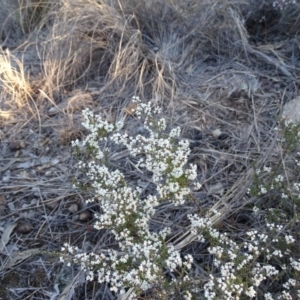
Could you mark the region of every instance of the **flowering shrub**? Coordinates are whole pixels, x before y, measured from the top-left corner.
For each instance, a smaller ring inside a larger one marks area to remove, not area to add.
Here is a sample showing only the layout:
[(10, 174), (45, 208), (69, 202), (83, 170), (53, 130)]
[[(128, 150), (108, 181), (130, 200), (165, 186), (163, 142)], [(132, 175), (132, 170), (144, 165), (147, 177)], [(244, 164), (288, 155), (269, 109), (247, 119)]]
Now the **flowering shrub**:
[(269, 293), (265, 293), (265, 299), (297, 299), (300, 297), (300, 277), (299, 266), (300, 258), (298, 250), (299, 245), (300, 198), (299, 193), (300, 189), (299, 176), (300, 161), (296, 158), (299, 157), (300, 133), (300, 126), (291, 122), (283, 120), (278, 128), (275, 128), (283, 138), (278, 140), (283, 152), (281, 155), (281, 160), (274, 164), (256, 170), (254, 178), (253, 184), (249, 190), (250, 195), (259, 199), (253, 209), (255, 215), (263, 213), (266, 225), (266, 232), (269, 240), (273, 233), (272, 239), (262, 248), (266, 259), (273, 262), (273, 265), (277, 265), (277, 277), (279, 282), (283, 278), (289, 278), (282, 286), (283, 288), (282, 293), (275, 298)]
[[(259, 229), (254, 229), (238, 234), (221, 232), (215, 229), (210, 219), (193, 214), (187, 215), (190, 225), (185, 229), (191, 236), (191, 242), (197, 240), (205, 246), (206, 256), (212, 258), (200, 267), (202, 276), (193, 271), (192, 265), (198, 266), (191, 255), (181, 256), (178, 246), (167, 242), (167, 236), (171, 234), (171, 229), (166, 227), (158, 231), (150, 230), (149, 222), (154, 215), (159, 204), (163, 202), (169, 202), (176, 206), (180, 205), (190, 198), (191, 191), (200, 189), (201, 185), (197, 180), (197, 165), (186, 165), (190, 151), (188, 142), (180, 139), (180, 128), (173, 129), (168, 133), (165, 119), (156, 120), (153, 114), (160, 114), (160, 109), (151, 107), (151, 103), (144, 104), (137, 98), (132, 98), (137, 104), (136, 115), (143, 123), (146, 133), (132, 137), (122, 131), (123, 123), (110, 124), (87, 110), (83, 111), (84, 125), (91, 133), (81, 142), (77, 141), (73, 143), (77, 153), (85, 152), (90, 159), (86, 161), (79, 161), (78, 166), (89, 178), (94, 197), (88, 201), (98, 202), (103, 212), (95, 216), (94, 228), (99, 229), (109, 229), (118, 243), (118, 249), (101, 250), (97, 253), (85, 253), (66, 243), (62, 249), (65, 253), (60, 260), (79, 264), (86, 273), (86, 280), (97, 280), (101, 283), (109, 283), (111, 290), (120, 296), (125, 295), (129, 287), (132, 300), (142, 291), (156, 288), (163, 299), (226, 299), (295, 299), (300, 296), (300, 256), (294, 258), (297, 237), (289, 233), (289, 228), (299, 222), (299, 200), (292, 219), (272, 219), (274, 210), (266, 210), (263, 203), (253, 207), (253, 214), (257, 216), (264, 214)], [(150, 181), (155, 185), (156, 192), (141, 198), (142, 188), (131, 186), (129, 181), (121, 171), (110, 166), (107, 156), (109, 142), (128, 148), (131, 156), (135, 158), (135, 168), (150, 177)], [(260, 199), (273, 188), (282, 189), (284, 180), (282, 171), (278, 166), (270, 183), (263, 179), (263, 173), (272, 171), (270, 167), (265, 167), (257, 173), (254, 183), (249, 192)], [(297, 144), (292, 143), (295, 132), (300, 128), (293, 126), (286, 131), (286, 140), (289, 149)], [(296, 196), (285, 191), (282, 198)], [(274, 283), (282, 286), (274, 289)], [(171, 274), (171, 281), (165, 274)], [(297, 192), (298, 184), (294, 185)]]
[[(158, 232), (150, 232), (149, 227), (149, 221), (155, 212), (155, 208), (161, 201), (170, 201), (175, 205), (182, 204), (189, 195), (191, 188), (187, 188), (188, 182), (193, 182), (197, 177), (196, 165), (186, 166), (187, 160), (190, 150), (186, 141), (176, 141), (180, 135), (180, 128), (175, 128), (165, 137), (166, 123), (163, 118), (156, 122), (152, 117), (152, 111), (150, 103), (146, 104), (141, 103), (138, 98), (134, 98), (138, 105), (136, 112), (138, 118), (145, 118), (144, 125), (149, 134), (148, 138), (139, 134), (134, 138), (129, 136), (125, 133), (116, 132), (108, 138), (115, 143), (124, 145), (134, 157), (141, 157), (135, 167), (152, 173), (151, 181), (156, 185), (157, 194), (147, 196), (144, 200), (140, 197), (142, 190), (138, 187), (132, 187), (128, 185), (124, 176), (119, 170), (112, 170), (105, 163), (105, 152), (100, 147), (100, 143), (108, 140), (107, 135), (116, 129), (120, 129), (124, 125), (120, 124), (112, 125), (102, 120), (100, 116), (95, 116), (88, 110), (83, 111), (84, 125), (91, 132), (81, 144), (78, 140), (72, 144), (78, 152), (83, 147), (90, 155), (94, 155), (94, 160), (87, 163), (80, 161), (77, 166), (82, 170), (86, 169), (95, 197), (86, 201), (95, 201), (99, 203), (104, 213), (95, 216), (96, 220), (94, 227), (99, 230), (103, 228), (109, 229), (119, 243), (119, 251), (109, 250), (104, 253), (97, 254), (93, 253), (74, 253), (79, 250), (67, 245), (63, 249), (73, 256), (73, 262), (81, 264), (84, 270), (88, 271), (87, 280), (93, 280), (96, 270), (98, 282), (110, 282), (111, 290), (121, 294), (125, 293), (124, 287), (132, 287), (138, 290), (146, 290), (163, 279), (164, 270), (173, 271), (178, 267), (187, 269), (191, 268), (192, 257), (188, 255), (182, 260), (179, 252), (165, 242), (166, 236), (171, 230), (167, 227)], [(194, 188), (200, 188), (199, 184), (194, 184)], [(159, 113), (159, 109), (155, 109), (154, 113)]]

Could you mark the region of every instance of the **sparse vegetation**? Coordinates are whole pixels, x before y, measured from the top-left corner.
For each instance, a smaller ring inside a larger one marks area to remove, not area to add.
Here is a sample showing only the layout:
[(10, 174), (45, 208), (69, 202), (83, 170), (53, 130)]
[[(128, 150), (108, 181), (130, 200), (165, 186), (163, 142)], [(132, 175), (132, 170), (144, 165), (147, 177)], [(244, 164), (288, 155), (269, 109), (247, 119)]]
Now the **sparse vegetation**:
[(0, 299), (270, 299), (300, 299), (300, 236), (299, 123), (282, 116), (285, 105), (298, 97), (300, 60), (299, 39), (300, 1), (162, 0), (102, 0), (12, 1), (2, 0), (0, 16), (0, 138), (1, 142), (0, 171)]

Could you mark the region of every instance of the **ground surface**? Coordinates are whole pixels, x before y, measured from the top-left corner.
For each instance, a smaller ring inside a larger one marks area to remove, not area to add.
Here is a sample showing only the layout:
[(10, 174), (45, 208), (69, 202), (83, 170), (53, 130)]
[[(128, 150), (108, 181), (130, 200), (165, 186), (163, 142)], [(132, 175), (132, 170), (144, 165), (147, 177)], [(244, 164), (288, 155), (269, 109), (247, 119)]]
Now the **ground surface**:
[[(174, 236), (185, 231), (187, 214), (197, 210), (219, 210), (221, 217), (213, 218), (219, 229), (239, 234), (259, 223), (249, 207), (258, 200), (246, 193), (253, 179), (253, 166), (269, 165), (281, 157), (282, 149), (276, 142), (278, 132), (273, 130), (278, 124), (282, 106), (299, 95), (300, 41), (298, 34), (300, 3), (292, 4), (282, 10), (273, 8), (271, 2), (251, 1), (243, 4), (238, 1), (187, 1), (182, 5), (174, 1), (110, 1), (29, 1), (22, 7), (1, 0), (6, 12), (12, 12), (9, 18), (2, 17), (0, 75), (1, 80), (0, 109), (0, 203), (1, 254), (0, 263), (0, 299), (112, 299), (116, 297), (105, 285), (86, 283), (77, 266), (69, 267), (59, 261), (60, 248), (66, 241), (88, 252), (101, 246), (114, 247), (115, 243), (107, 233), (92, 228), (94, 213), (99, 211), (97, 205), (84, 203), (91, 196), (89, 190), (83, 191), (73, 188), (73, 178), (80, 178), (84, 184), (87, 179), (79, 173), (70, 141), (84, 138), (88, 132), (83, 128), (81, 111), (87, 107), (100, 114), (108, 121), (125, 120), (125, 131), (133, 135), (139, 132), (138, 122), (128, 111), (132, 96), (136, 95), (146, 102), (151, 100), (162, 108), (162, 114), (167, 120), (169, 129), (179, 125), (182, 129), (182, 139), (190, 139), (192, 150), (189, 161), (198, 165), (198, 178), (204, 187), (192, 196), (195, 201), (176, 209), (162, 205), (153, 224), (169, 224), (173, 229)], [(121, 166), (132, 183), (140, 179), (128, 162), (128, 157), (116, 148), (111, 154), (112, 163)], [(200, 266), (205, 257), (202, 246), (195, 242), (183, 248), (183, 253), (193, 253)]]

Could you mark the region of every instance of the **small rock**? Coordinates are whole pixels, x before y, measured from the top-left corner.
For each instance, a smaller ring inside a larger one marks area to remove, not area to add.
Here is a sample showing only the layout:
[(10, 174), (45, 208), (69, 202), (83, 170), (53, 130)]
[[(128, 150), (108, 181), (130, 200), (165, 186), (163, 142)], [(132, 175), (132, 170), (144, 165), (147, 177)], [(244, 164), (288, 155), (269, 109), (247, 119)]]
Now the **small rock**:
[(16, 151), (20, 149), (21, 149), (21, 147), (19, 143), (17, 142), (10, 142), (9, 145), (9, 149), (12, 151)]
[(9, 144), (9, 148), (11, 151), (15, 151), (20, 150), (26, 147), (26, 145), (24, 141), (20, 141), (16, 142), (10, 142)]
[(20, 146), (22, 149), (26, 147), (26, 143), (24, 141), (20, 141)]
[(282, 118), (286, 119), (287, 121), (291, 121), (294, 123), (300, 123), (300, 96), (298, 96), (284, 105), (283, 108)]
[(59, 113), (60, 111), (58, 107), (51, 107), (48, 111), (48, 115), (51, 116), (53, 116)]
[(70, 213), (74, 214), (75, 213), (78, 211), (78, 204), (74, 203), (75, 204), (71, 204), (68, 209)]
[(86, 222), (90, 220), (91, 220), (92, 216), (91, 212), (88, 210), (83, 211), (81, 214), (80, 212), (79, 219), (81, 221)]
[(32, 231), (33, 228), (31, 224), (27, 223), (23, 223), (22, 225), (21, 223), (19, 227), (18, 225), (17, 232), (24, 234), (26, 234)]
[(59, 202), (60, 201), (55, 200), (54, 201), (48, 202), (46, 205), (47, 208), (54, 209), (58, 206)]

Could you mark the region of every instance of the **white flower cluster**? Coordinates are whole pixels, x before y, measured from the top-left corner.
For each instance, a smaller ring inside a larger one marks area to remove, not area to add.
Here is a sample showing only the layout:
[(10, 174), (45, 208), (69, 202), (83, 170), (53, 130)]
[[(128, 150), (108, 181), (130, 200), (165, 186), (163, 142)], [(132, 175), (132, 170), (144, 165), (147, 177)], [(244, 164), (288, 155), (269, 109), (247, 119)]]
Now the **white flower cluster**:
[(123, 125), (117, 124), (116, 126), (102, 119), (101, 115), (95, 115), (88, 109), (84, 109), (82, 113), (84, 119), (83, 126), (91, 132), (85, 139), (82, 143), (78, 141), (80, 140), (72, 141), (72, 146), (75, 147), (83, 148), (88, 146), (93, 153), (95, 153), (95, 158), (99, 160), (103, 159), (104, 154), (100, 148), (99, 143), (100, 140), (105, 140), (107, 134), (113, 131)]
[[(152, 119), (152, 108), (150, 103), (144, 105), (136, 96), (133, 100), (137, 102), (136, 115), (140, 118), (145, 117), (144, 125), (150, 137), (140, 135), (133, 137), (117, 132), (106, 138), (107, 134), (122, 126), (114, 126), (87, 110), (83, 111), (84, 125), (90, 132), (83, 142), (76, 141), (72, 145), (83, 149), (88, 148), (97, 160), (85, 162), (80, 161), (78, 165), (80, 169), (85, 168), (89, 171), (86, 172), (94, 192), (94, 198), (87, 201), (95, 201), (99, 203), (103, 213), (94, 216), (96, 220), (94, 227), (99, 230), (105, 228), (110, 230), (119, 244), (119, 251), (109, 250), (99, 254), (93, 253), (80, 253), (78, 249), (65, 244), (62, 250), (72, 257), (73, 263), (79, 263), (86, 272), (88, 280), (94, 280), (96, 270), (99, 283), (109, 282), (111, 290), (120, 294), (124, 293), (126, 287), (132, 287), (136, 290), (146, 290), (162, 280), (164, 269), (172, 272), (181, 266), (186, 270), (190, 269), (193, 261), (192, 257), (188, 254), (183, 261), (178, 250), (164, 241), (170, 231), (167, 227), (157, 233), (149, 231), (149, 221), (155, 212), (155, 207), (162, 201), (170, 201), (175, 205), (182, 204), (191, 191), (187, 186), (197, 178), (197, 165), (192, 165), (186, 169), (187, 159), (190, 152), (188, 142), (183, 140), (175, 142), (180, 138), (180, 128), (175, 128), (165, 137), (166, 123), (163, 118), (155, 123)], [(151, 180), (156, 184), (157, 195), (149, 195), (144, 199), (140, 198), (141, 188), (128, 186), (124, 174), (105, 165), (104, 156), (99, 143), (109, 138), (113, 142), (126, 146), (133, 157), (140, 155), (146, 157), (139, 160), (137, 167), (146, 170), (152, 174)], [(189, 298), (190, 294), (186, 292), (185, 297)], [(153, 111), (158, 113), (159, 109)]]
[(210, 218), (201, 218), (197, 215), (191, 215), (191, 214), (187, 216), (191, 223), (190, 230), (191, 233), (198, 236), (198, 241), (203, 242), (205, 242), (205, 238), (203, 234), (204, 231), (209, 229), (212, 237), (214, 229), (210, 226), (212, 225), (210, 220), (208, 219)]
[[(190, 165), (189, 168), (184, 169), (190, 153), (189, 142), (185, 140), (181, 140), (175, 145), (174, 140), (180, 138), (180, 127), (171, 130), (167, 137), (163, 136), (166, 129), (166, 124), (165, 119), (161, 119), (155, 123), (152, 119), (151, 108), (151, 103), (144, 104), (137, 98), (133, 99), (138, 103), (136, 113), (140, 118), (143, 114), (145, 117), (144, 127), (149, 132), (149, 137), (138, 135), (134, 138), (124, 134), (118, 133), (113, 135), (111, 139), (116, 143), (125, 145), (129, 150), (132, 156), (144, 154), (146, 158), (141, 158), (136, 166), (150, 171), (153, 174), (152, 179), (156, 186), (160, 198), (171, 201), (176, 205), (183, 204), (186, 198), (190, 193), (190, 188), (187, 187), (187, 180), (194, 181), (197, 176), (197, 165)], [(156, 132), (152, 129), (156, 124)]]
[[(249, 231), (245, 233), (245, 239), (248, 239), (243, 244), (239, 244), (229, 238), (226, 234), (222, 234), (211, 227), (211, 223), (204, 218), (200, 218), (195, 215), (189, 215), (192, 232), (199, 235), (204, 242), (203, 232), (205, 231), (209, 236), (205, 236), (207, 241), (210, 235), (213, 239), (218, 238), (218, 245), (208, 247), (208, 251), (213, 257), (213, 266), (220, 271), (215, 274), (211, 273), (208, 281), (204, 286), (204, 297), (207, 299), (238, 299), (244, 295), (248, 296), (251, 299), (256, 297), (257, 291), (263, 280), (276, 276), (280, 272), (275, 267), (269, 264), (256, 262), (256, 260), (264, 251), (268, 253), (267, 260), (274, 258), (280, 258), (284, 256), (279, 249), (271, 252), (266, 247), (273, 243), (279, 242), (276, 238), (274, 239), (267, 233), (259, 232), (256, 230)], [(265, 225), (268, 229), (276, 234), (280, 233), (283, 229), (283, 225), (267, 224)], [(298, 280), (290, 279), (284, 286), (286, 288), (295, 286), (300, 283)], [(299, 271), (300, 269), (300, 262), (291, 259), (291, 267)], [(279, 299), (288, 299), (289, 292), (284, 290)], [(292, 236), (288, 236), (288, 239), (285, 239), (288, 245), (296, 241)], [(265, 293), (265, 299), (273, 299), (271, 293)]]

